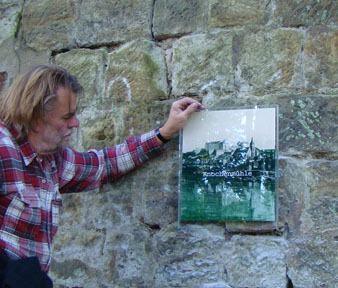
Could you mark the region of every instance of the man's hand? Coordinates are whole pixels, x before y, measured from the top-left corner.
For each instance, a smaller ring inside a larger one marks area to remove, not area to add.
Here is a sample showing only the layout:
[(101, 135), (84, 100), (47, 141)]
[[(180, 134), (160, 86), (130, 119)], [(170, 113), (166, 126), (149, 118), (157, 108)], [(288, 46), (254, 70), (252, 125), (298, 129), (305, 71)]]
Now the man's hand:
[(204, 107), (197, 101), (191, 98), (186, 97), (177, 101), (175, 101), (172, 105), (168, 119), (166, 123), (159, 129), (160, 133), (164, 138), (168, 140), (175, 136), (185, 125), (190, 115), (197, 109), (204, 110)]

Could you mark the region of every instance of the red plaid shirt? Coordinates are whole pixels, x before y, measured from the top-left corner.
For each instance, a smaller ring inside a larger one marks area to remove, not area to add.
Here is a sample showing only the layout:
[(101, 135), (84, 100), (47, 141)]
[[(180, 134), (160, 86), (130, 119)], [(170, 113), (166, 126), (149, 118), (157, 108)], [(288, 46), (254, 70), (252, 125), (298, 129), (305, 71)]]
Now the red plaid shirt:
[(41, 159), (37, 155), (28, 141), (18, 145), (15, 140), (17, 133), (14, 129), (8, 130), (4, 124), (0, 121), (0, 253), (5, 253), (12, 259), (16, 259), (34, 256), (38, 257), (43, 270), (48, 272), (51, 259), (51, 244), (58, 227), (59, 208), (62, 204), (61, 193), (77, 192), (96, 188), (109, 181), (114, 180), (137, 167), (163, 150), (157, 141), (154, 130), (139, 137), (128, 137), (124, 143), (111, 148), (105, 148), (99, 151), (91, 150), (85, 154), (69, 149), (65, 149), (55, 154), (48, 155)]

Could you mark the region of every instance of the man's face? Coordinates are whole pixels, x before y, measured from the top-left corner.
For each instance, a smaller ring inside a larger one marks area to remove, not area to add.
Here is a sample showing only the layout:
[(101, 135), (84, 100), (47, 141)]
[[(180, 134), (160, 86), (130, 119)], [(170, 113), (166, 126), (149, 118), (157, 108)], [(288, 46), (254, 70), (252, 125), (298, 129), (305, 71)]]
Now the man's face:
[(53, 103), (53, 109), (47, 113), (43, 120), (39, 121), (36, 131), (37, 131), (35, 145), (36, 152), (39, 154), (48, 154), (53, 153), (61, 149), (66, 147), (69, 142), (73, 127), (79, 127), (79, 121), (76, 116), (76, 95), (71, 91), (61, 86), (56, 91), (57, 95)]

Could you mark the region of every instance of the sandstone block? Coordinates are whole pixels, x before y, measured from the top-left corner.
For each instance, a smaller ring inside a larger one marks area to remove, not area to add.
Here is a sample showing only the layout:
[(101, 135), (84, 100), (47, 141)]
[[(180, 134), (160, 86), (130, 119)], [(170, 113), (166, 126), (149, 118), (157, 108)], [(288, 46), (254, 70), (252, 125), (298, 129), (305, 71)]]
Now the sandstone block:
[(281, 204), (281, 216), (287, 224), (288, 234), (287, 238), (302, 238), (311, 235), (322, 235), (322, 238), (330, 241), (334, 240), (337, 232), (338, 217), (337, 216), (337, 204), (336, 190), (337, 184), (334, 175), (338, 165), (337, 161), (325, 161), (321, 160), (305, 162), (287, 158), (280, 160), (281, 166), (280, 193)]
[(289, 0), (284, 1), (278, 0), (280, 1), (276, 1), (276, 5), (275, 16), (283, 26), (299, 27), (300, 26), (311, 26), (323, 24), (330, 26), (334, 26), (337, 25), (338, 19), (337, 13), (338, 5), (337, 1), (333, 0), (297, 0), (299, 1)]
[(108, 277), (104, 280), (107, 286), (120, 287), (157, 287), (154, 284), (154, 273), (158, 266), (154, 258), (153, 249), (153, 245), (151, 239), (151, 231), (147, 227), (134, 223), (130, 226), (121, 228), (121, 230), (117, 230), (107, 231), (107, 240), (102, 251), (104, 256), (107, 261), (107, 265), (103, 270)]
[(113, 0), (115, 1), (108, 0), (94, 1), (87, 0), (81, 1), (78, 6), (79, 12), (79, 17), (76, 26), (76, 33), (75, 33), (77, 42), (81, 47), (96, 46), (106, 44), (114, 44), (124, 42), (143, 37), (150, 39), (151, 37), (151, 28), (152, 0)]
[(4, 88), (8, 77), (8, 73), (5, 71), (1, 72), (0, 73), (0, 93), (2, 92), (3, 88)]
[(23, 2), (25, 1), (21, 0), (5, 0), (0, 2), (0, 25), (1, 29), (0, 40), (0, 47), (4, 40), (15, 37), (17, 32), (18, 26), (20, 19), (20, 15), (22, 8)]
[(336, 287), (337, 281), (337, 268), (338, 270), (337, 255), (338, 245), (337, 241), (329, 241), (318, 238), (314, 239), (312, 236), (311, 239), (300, 239), (296, 241), (292, 241), (289, 246), (288, 257), (287, 255), (288, 263), (288, 275), (292, 281), (294, 288), (311, 288), (324, 287), (322, 288)]
[(281, 288), (285, 288), (287, 283), (286, 272), (286, 258), (287, 244), (284, 239), (276, 237), (235, 236), (231, 240), (232, 245), (231, 250), (231, 254), (228, 258), (224, 260), (227, 273), (231, 287), (248, 287)]
[(234, 55), (238, 63), (232, 63), (236, 69), (236, 84), (240, 92), (248, 92), (256, 94), (265, 94), (274, 91), (282, 91), (286, 89), (294, 90), (294, 86), (300, 86), (300, 83), (294, 83), (293, 79), (299, 71), (297, 64), (298, 57), (301, 51), (302, 39), (302, 33), (297, 31), (291, 30), (278, 29), (268, 32), (247, 33), (245, 34), (237, 33), (235, 39), (236, 49)]
[(151, 227), (163, 228), (172, 223), (177, 223), (177, 212), (178, 200), (177, 196), (178, 170), (178, 156), (175, 147), (173, 149), (169, 149), (164, 155), (153, 160), (147, 169), (147, 171), (139, 171), (143, 174), (140, 175), (144, 181), (144, 187), (138, 195), (138, 199), (143, 201), (135, 201), (138, 203), (143, 203), (143, 206), (138, 205), (136, 213), (138, 218), (143, 220), (145, 223)]
[(249, 0), (251, 1), (243, 0), (239, 1), (233, 0), (229, 1), (211, 0), (209, 3), (209, 16), (208, 23), (210, 28), (226, 27), (239, 25), (252, 24), (262, 24), (266, 22), (265, 17), (265, 8), (269, 1), (265, 0)]
[(224, 241), (223, 231), (222, 227), (208, 225), (204, 226), (192, 225), (183, 225), (178, 231), (175, 223), (160, 231), (154, 238), (155, 248), (155, 258), (159, 265), (158, 269), (155, 272), (155, 287), (197, 287), (202, 284), (213, 283), (221, 279), (225, 279), (224, 268), (224, 259), (229, 259), (229, 250), (231, 244)]
[(308, 187), (309, 187), (309, 199), (310, 205), (308, 212), (311, 218), (313, 225), (311, 233), (314, 234), (322, 234), (324, 239), (333, 240), (338, 230), (338, 205), (337, 192), (338, 180), (336, 176), (336, 172), (338, 168), (338, 161), (328, 161), (318, 160), (309, 162), (306, 166), (308, 174), (305, 179)]
[(1, 52), (0, 59), (1, 66), (0, 71), (0, 95), (4, 94), (18, 72), (19, 66), (19, 62), (16, 54), (14, 50), (15, 48), (15, 38), (18, 32), (21, 14), (22, 6), (24, 1), (20, 0), (5, 0), (0, 2), (0, 25), (1, 29), (0, 38), (0, 48)]
[[(159, 104), (157, 101), (167, 99), (169, 91), (166, 66), (164, 55), (161, 49), (152, 42), (147, 40), (136, 40), (109, 54), (109, 60), (106, 75), (104, 101), (106, 107), (110, 107), (116, 118), (119, 139), (132, 135), (142, 133), (154, 127), (154, 123), (149, 121), (155, 116), (150, 111), (154, 112)], [(156, 116), (162, 113), (158, 110)]]
[(67, 48), (74, 47), (75, 43), (73, 33), (74, 25), (76, 18), (73, 8), (73, 4), (71, 0), (50, 1), (46, 0), (30, 0), (25, 2), (22, 17), (21, 27), (22, 31), (22, 37), (25, 44), (29, 47), (37, 51), (48, 50), (61, 50)]
[(175, 37), (186, 34), (191, 32), (198, 31), (206, 27), (207, 17), (208, 17), (207, 12), (206, 1), (200, 0), (187, 0), (181, 1), (169, 0), (160, 0), (155, 2), (154, 10), (153, 31), (154, 35), (156, 39), (165, 39), (171, 37)]
[(335, 132), (337, 128), (338, 97), (303, 96), (299, 97), (279, 97), (275, 100), (280, 104), (280, 147), (281, 151), (304, 151), (320, 157), (324, 153), (328, 158), (335, 157), (338, 150), (337, 142), (338, 138)]
[(306, 90), (313, 90), (328, 94), (333, 94), (337, 95), (338, 91), (338, 38), (338, 34), (337, 30), (320, 27), (311, 30), (306, 34), (304, 50), (304, 64), (305, 86)]
[(164, 54), (160, 48), (150, 41), (140, 39), (132, 42), (109, 54), (109, 63), (107, 72), (106, 89), (106, 95), (113, 100), (111, 101), (116, 105), (120, 103), (131, 103), (132, 101), (155, 100), (168, 99), (168, 90), (167, 75)]
[(2, 52), (0, 55), (0, 95), (2, 95), (7, 92), (7, 90), (14, 80), (18, 73), (20, 65), (20, 62), (14, 49), (14, 39), (13, 37), (5, 40), (0, 44), (0, 49)]
[(199, 34), (184, 37), (175, 42), (173, 47), (172, 70), (172, 91), (175, 96), (179, 96), (185, 94), (200, 94), (207, 89), (214, 89), (225, 92), (234, 90), (233, 82), (234, 76), (234, 72), (232, 68), (232, 33), (222, 32), (217, 33)]
[(79, 119), (81, 120), (81, 133), (80, 140), (84, 150), (94, 149), (101, 149), (108, 146), (112, 146), (118, 144), (119, 141), (116, 137), (116, 130), (121, 126), (118, 121), (118, 115), (111, 112), (105, 112), (103, 116), (102, 113), (98, 113), (95, 118), (95, 113), (90, 113), (90, 117), (87, 117), (86, 113), (80, 115)]

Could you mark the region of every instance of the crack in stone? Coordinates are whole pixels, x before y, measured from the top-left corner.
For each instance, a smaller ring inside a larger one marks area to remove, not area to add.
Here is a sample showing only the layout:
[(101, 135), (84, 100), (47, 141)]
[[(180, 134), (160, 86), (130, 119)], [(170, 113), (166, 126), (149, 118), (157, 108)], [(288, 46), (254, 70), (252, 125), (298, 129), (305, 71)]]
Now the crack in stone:
[(152, 6), (151, 19), (151, 27), (150, 25), (151, 32), (151, 36), (153, 41), (155, 41), (154, 30), (153, 32), (154, 20), (155, 4), (156, 0), (153, 0)]
[(286, 275), (287, 279), (287, 283), (286, 288), (293, 288), (294, 287), (292, 281), (289, 277), (287, 273)]

